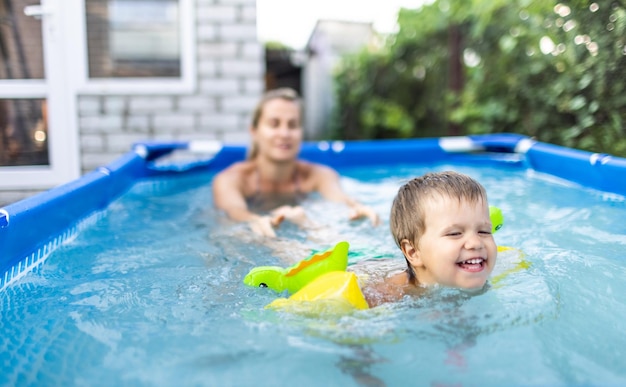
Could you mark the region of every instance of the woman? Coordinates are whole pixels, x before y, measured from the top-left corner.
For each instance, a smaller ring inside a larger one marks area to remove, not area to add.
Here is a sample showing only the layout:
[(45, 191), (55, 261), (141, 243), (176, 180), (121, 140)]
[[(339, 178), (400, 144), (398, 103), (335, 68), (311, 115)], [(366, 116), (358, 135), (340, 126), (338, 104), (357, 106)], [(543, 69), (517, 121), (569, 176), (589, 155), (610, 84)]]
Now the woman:
[(276, 237), (275, 229), (286, 219), (305, 228), (311, 224), (299, 202), (308, 193), (319, 192), (325, 199), (346, 204), (350, 209), (349, 219), (368, 217), (375, 226), (379, 223), (379, 217), (371, 208), (362, 205), (345, 194), (340, 185), (339, 176), (335, 170), (323, 165), (304, 161), (298, 159), (303, 137), (303, 131), (301, 123), (301, 102), (296, 92), (288, 88), (281, 88), (267, 92), (259, 102), (254, 112), (250, 132), (252, 143), (247, 160), (233, 164), (215, 177), (213, 184), (214, 205), (224, 211), (233, 220), (247, 222), (255, 233), (271, 237)]

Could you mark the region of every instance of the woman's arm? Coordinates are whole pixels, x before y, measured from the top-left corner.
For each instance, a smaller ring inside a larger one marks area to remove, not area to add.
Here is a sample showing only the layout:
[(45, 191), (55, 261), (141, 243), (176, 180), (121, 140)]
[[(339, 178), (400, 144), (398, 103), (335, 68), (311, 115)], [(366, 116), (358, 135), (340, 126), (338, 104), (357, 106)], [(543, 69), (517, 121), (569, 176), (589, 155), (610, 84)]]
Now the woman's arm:
[(242, 177), (240, 172), (233, 168), (230, 168), (218, 174), (214, 179), (212, 184), (214, 204), (216, 208), (223, 210), (232, 220), (243, 222), (247, 222), (253, 231), (260, 235), (272, 237), (276, 236), (274, 228), (280, 224), (284, 219), (284, 215), (279, 213), (271, 216), (263, 216), (249, 211), (245, 198), (242, 191)]
[(314, 173), (317, 184), (318, 190), (323, 197), (329, 200), (346, 204), (350, 209), (349, 219), (353, 220), (365, 217), (369, 218), (373, 225), (378, 225), (380, 221), (377, 213), (371, 208), (360, 203), (346, 194), (343, 190), (340, 184), (339, 174), (334, 170), (328, 167), (321, 165), (316, 165), (314, 168)]

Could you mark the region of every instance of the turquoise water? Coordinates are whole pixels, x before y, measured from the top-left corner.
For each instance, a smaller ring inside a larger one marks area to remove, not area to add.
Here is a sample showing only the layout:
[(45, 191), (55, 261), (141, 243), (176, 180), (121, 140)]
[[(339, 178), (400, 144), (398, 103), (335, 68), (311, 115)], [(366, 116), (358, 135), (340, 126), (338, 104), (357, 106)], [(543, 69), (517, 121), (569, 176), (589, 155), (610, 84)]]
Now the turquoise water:
[[(626, 385), (626, 336), (622, 325), (626, 318), (626, 252), (626, 201), (622, 197), (584, 189), (544, 175), (516, 169), (458, 165), (431, 166), (344, 170), (342, 182), (347, 191), (378, 210), (384, 223), (376, 229), (365, 222), (348, 223), (344, 208), (312, 198), (304, 204), (312, 217), (329, 228), (324, 240), (308, 241), (304, 233), (288, 225), (280, 230), (279, 250), (270, 249), (241, 226), (225, 221), (212, 209), (210, 175), (143, 182), (115, 202), (76, 237), (53, 252), (39, 269), (0, 293), (0, 385), (258, 386), (273, 385), (383, 386)], [(403, 261), (388, 232), (388, 214), (392, 197), (404, 181), (429, 170), (455, 169), (479, 179), (486, 186), (491, 202), (505, 212), (505, 226), (495, 235), (497, 243), (523, 250), (530, 268), (513, 273), (481, 294), (471, 296), (452, 289), (437, 289), (422, 299), (411, 299), (344, 316), (306, 317), (263, 309), (278, 296), (267, 289), (247, 288), (240, 282), (253, 266), (284, 263), (278, 256), (293, 254), (299, 260), (303, 251), (294, 247), (292, 252), (284, 241), (292, 239), (307, 248), (325, 248), (343, 238), (364, 257), (381, 255)]]

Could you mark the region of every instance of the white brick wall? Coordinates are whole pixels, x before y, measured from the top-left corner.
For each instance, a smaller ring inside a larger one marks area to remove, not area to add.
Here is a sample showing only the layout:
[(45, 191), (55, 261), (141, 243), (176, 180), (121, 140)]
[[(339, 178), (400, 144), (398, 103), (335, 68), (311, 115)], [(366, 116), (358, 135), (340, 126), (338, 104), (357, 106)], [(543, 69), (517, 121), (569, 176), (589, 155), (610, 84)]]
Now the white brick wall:
[(113, 114), (87, 115), (79, 118), (79, 126), (81, 135), (84, 133), (103, 133), (105, 134), (112, 131), (116, 131), (123, 127), (124, 117), (118, 113), (119, 114)]
[(42, 191), (39, 190), (6, 190), (4, 189), (0, 191), (0, 207), (3, 207), (7, 205), (21, 200), (34, 195)]
[(196, 15), (198, 23), (216, 23), (221, 24), (229, 22), (232, 23), (236, 23), (237, 21), (238, 10), (236, 6), (228, 5), (198, 5)]
[(218, 97), (219, 101), (219, 97), (231, 95), (236, 95), (240, 93), (240, 83), (238, 79), (234, 77), (228, 78), (223, 78), (216, 76), (214, 77), (207, 77), (199, 81), (200, 91), (202, 94), (207, 95)]
[(208, 131), (212, 131), (221, 132), (228, 128), (236, 128), (237, 132), (239, 130), (238, 126), (240, 122), (239, 115), (237, 114), (217, 113), (215, 114), (208, 114), (200, 116), (200, 121), (199, 126), (206, 129)]
[(147, 112), (164, 111), (171, 111), (174, 106), (174, 96), (143, 97), (145, 96), (134, 96), (129, 99), (129, 108), (130, 114), (137, 113)]
[(101, 96), (83, 95), (78, 97), (78, 119), (81, 149), (81, 170), (86, 172), (108, 163), (130, 150), (133, 143), (141, 140), (180, 141), (199, 139), (209, 139), (240, 144), (249, 142), (248, 126), (252, 110), (264, 90), (264, 51), (256, 36), (256, 0), (196, 0), (194, 13), (196, 38), (196, 91), (188, 94), (122, 95)]

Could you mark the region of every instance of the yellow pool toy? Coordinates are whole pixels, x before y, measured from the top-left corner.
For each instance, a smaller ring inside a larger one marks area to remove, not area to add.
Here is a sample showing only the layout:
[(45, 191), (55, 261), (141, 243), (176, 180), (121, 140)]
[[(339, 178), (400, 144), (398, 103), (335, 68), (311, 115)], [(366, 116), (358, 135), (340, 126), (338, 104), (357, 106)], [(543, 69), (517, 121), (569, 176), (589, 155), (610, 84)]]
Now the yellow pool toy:
[[(497, 248), (499, 253), (509, 252), (514, 254), (516, 259), (512, 260), (506, 269), (498, 273), (493, 275), (490, 280), (490, 283), (494, 286), (498, 287), (500, 282), (509, 275), (516, 272), (530, 268), (531, 263), (525, 259), (525, 255), (523, 251), (519, 249), (511, 247), (503, 246), (498, 246)], [(497, 262), (501, 262), (500, 260)]]
[(277, 292), (282, 292), (286, 290), (291, 294), (295, 293), (316, 278), (325, 273), (337, 271), (345, 271), (348, 263), (348, 257), (349, 243), (345, 241), (341, 241), (331, 248), (322, 252), (318, 252), (303, 260), (289, 267), (285, 268), (277, 266), (262, 266), (254, 268), (246, 275), (243, 282), (248, 286), (259, 287), (267, 287)]
[(305, 286), (289, 298), (280, 298), (267, 305), (266, 308), (274, 309), (293, 312), (305, 312), (308, 314), (317, 314), (330, 312), (334, 314), (341, 313), (346, 313), (356, 309), (361, 310), (370, 308), (359, 286), (357, 277), (355, 273), (344, 271), (335, 271), (323, 274)]

